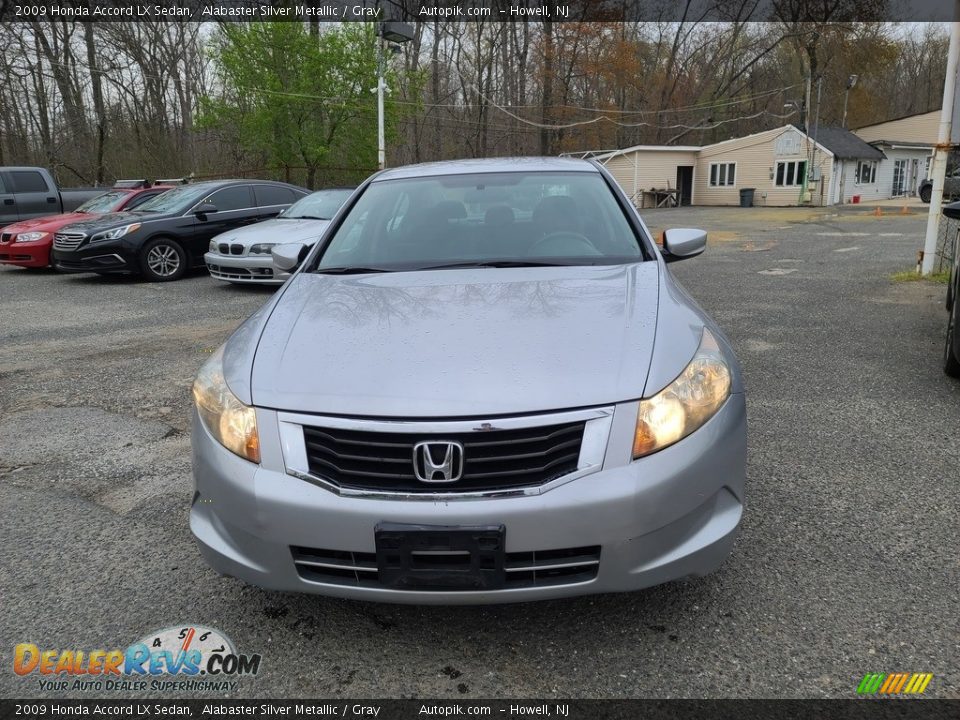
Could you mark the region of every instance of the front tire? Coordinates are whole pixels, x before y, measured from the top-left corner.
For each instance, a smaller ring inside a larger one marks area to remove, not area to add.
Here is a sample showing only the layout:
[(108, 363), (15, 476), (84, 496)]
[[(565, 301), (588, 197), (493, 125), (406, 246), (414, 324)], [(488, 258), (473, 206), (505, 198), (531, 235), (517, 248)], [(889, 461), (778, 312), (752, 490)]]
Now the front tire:
[(944, 371), (949, 377), (960, 378), (960, 349), (957, 335), (958, 315), (960, 315), (960, 298), (954, 297), (953, 306), (949, 315), (945, 346), (944, 355)]
[(156, 238), (145, 244), (140, 253), (140, 269), (146, 280), (153, 282), (163, 282), (179, 280), (185, 274), (187, 267), (187, 259), (185, 251), (176, 241), (166, 238)]
[(932, 186), (927, 185), (920, 188), (919, 195), (922, 202), (929, 204), (931, 200), (932, 194)]

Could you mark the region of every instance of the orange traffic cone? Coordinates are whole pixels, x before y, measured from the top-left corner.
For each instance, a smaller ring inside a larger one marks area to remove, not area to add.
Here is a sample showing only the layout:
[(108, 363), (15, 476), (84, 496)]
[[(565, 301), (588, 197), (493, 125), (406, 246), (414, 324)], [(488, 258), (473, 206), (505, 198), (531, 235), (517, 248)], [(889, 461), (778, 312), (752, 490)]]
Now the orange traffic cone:
[(905, 205), (901, 207), (900, 215), (909, 215), (910, 213), (907, 207)]
[(878, 206), (875, 209), (873, 214), (877, 217), (881, 217), (883, 215), (882, 208)]

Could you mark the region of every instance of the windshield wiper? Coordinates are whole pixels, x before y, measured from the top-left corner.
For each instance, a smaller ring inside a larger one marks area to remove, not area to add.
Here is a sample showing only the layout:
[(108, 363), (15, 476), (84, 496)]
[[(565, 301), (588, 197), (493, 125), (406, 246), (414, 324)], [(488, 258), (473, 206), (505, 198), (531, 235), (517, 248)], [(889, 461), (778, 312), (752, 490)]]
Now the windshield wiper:
[(317, 268), (314, 272), (320, 274), (339, 274), (343, 275), (352, 274), (359, 274), (382, 273), (393, 272), (395, 271), (387, 268), (364, 267), (346, 266), (336, 267)]
[(279, 216), (283, 219), (307, 219), (326, 220), (330, 220), (330, 218), (326, 217), (308, 215), (290, 216)]
[(528, 260), (495, 260), (491, 261), (467, 261), (427, 266), (415, 268), (415, 270), (431, 270), (465, 268), (504, 268), (527, 267), (554, 267), (569, 266), (569, 263), (546, 262)]

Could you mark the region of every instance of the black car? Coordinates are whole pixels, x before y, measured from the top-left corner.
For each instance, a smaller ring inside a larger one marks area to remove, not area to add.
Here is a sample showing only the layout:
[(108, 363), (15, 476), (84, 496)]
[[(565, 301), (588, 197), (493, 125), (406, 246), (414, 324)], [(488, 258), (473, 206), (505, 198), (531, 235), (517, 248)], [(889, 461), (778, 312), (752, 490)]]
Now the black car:
[[(960, 379), (960, 239), (954, 237), (946, 299), (946, 308), (948, 312), (948, 321), (944, 354), (944, 371), (950, 376)], [(945, 206), (942, 210), (943, 215), (953, 220), (960, 220), (960, 201)]]
[(210, 239), (220, 233), (273, 217), (309, 192), (305, 189), (283, 183), (259, 180), (224, 180), (189, 184), (172, 189), (132, 211), (112, 214), (64, 227), (54, 237), (52, 260), (55, 267), (63, 272), (139, 273), (151, 281), (167, 281), (180, 279), (190, 266), (202, 267)]

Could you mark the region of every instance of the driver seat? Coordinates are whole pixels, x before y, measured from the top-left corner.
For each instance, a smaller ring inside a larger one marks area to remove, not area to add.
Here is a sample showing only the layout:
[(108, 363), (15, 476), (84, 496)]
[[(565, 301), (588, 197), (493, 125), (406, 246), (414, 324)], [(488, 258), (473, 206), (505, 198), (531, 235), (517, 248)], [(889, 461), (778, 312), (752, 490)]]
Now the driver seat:
[(581, 233), (581, 220), (577, 205), (572, 197), (564, 195), (542, 197), (534, 210), (532, 216), (533, 225), (536, 230), (535, 235), (539, 239), (552, 233), (563, 231)]

